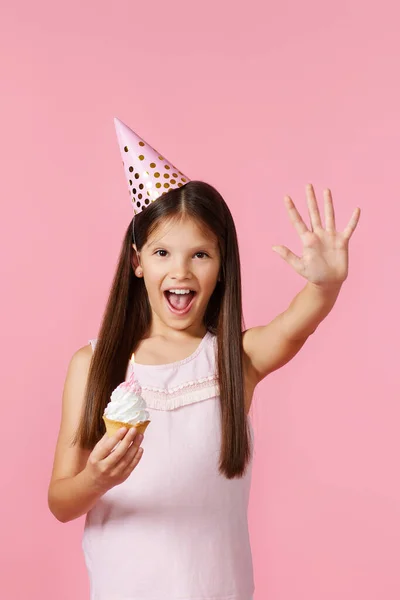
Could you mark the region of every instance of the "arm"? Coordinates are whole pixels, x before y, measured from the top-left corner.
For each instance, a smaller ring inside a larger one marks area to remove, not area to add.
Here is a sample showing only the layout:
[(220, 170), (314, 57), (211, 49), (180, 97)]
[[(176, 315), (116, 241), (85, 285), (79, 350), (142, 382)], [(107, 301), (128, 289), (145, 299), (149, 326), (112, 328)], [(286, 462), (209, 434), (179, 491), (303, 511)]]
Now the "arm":
[(309, 335), (313, 333), (321, 322), (331, 311), (340, 293), (341, 285), (325, 288), (313, 284), (308, 282), (304, 288), (297, 294), (286, 311), (283, 314), (282, 332), (286, 339), (291, 340), (305, 340)]
[(86, 383), (92, 356), (91, 346), (85, 346), (77, 351), (73, 356), (69, 365), (63, 391), (61, 423), (54, 458), (53, 470), (48, 490), (48, 505), (50, 510), (59, 521), (64, 522), (77, 518), (87, 512), (95, 503), (102, 493), (95, 489), (86, 476), (85, 468), (90, 451), (71, 445), (70, 441), (73, 437), (79, 423), (79, 419), (83, 406)]
[(82, 448), (78, 445), (71, 445), (83, 408), (86, 385), (92, 354), (91, 346), (86, 346), (76, 352), (70, 363), (64, 388), (61, 424), (55, 454), (52, 476), (48, 491), (48, 505), (50, 510), (59, 521), (66, 522), (77, 518), (88, 512), (102, 495), (110, 489), (126, 480), (140, 461), (144, 450), (139, 447), (143, 436), (136, 436), (136, 430), (133, 426), (128, 432), (127, 428), (121, 428), (112, 436), (105, 435), (97, 442), (92, 451)]
[(255, 385), (268, 374), (284, 365), (296, 355), (308, 338), (332, 309), (337, 299), (342, 285), (348, 274), (348, 242), (357, 225), (360, 214), (360, 208), (354, 211), (349, 223), (342, 233), (336, 231), (334, 212), (330, 190), (325, 190), (325, 230), (323, 227), (313, 188), (310, 184), (306, 187), (311, 226), (311, 230), (306, 226), (290, 197), (286, 196), (285, 201), (289, 216), (303, 243), (303, 253), (300, 258), (284, 246), (274, 246), (273, 249), (299, 274), (307, 280), (307, 284), (295, 297), (288, 308), (267, 325), (246, 330), (243, 336), (243, 348), (252, 377)]
[(53, 482), (49, 490), (49, 497), (48, 501), (50, 510), (53, 514), (60, 522), (64, 523), (77, 518), (87, 513), (104, 493), (104, 491), (98, 490), (86, 475), (86, 469), (74, 476), (60, 479)]
[(287, 310), (279, 315), (267, 325), (248, 329), (243, 336), (243, 346), (251, 371), (251, 375), (255, 385), (269, 374), (283, 366), (293, 358), (304, 345), (309, 336), (314, 332), (320, 323), (329, 313), (333, 307), (340, 291), (340, 286), (330, 290), (319, 288), (308, 282), (305, 287), (295, 296)]

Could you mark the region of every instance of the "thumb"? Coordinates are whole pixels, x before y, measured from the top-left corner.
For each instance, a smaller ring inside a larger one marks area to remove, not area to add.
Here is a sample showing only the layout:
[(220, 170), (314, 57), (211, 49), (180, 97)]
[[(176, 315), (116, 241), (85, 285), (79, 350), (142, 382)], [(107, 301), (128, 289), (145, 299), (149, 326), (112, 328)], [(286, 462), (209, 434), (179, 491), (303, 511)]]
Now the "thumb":
[(285, 246), (272, 246), (272, 250), (278, 254), (290, 265), (299, 273), (301, 269), (301, 259), (291, 251)]
[(272, 246), (272, 250), (276, 253), (280, 255), (282, 258), (286, 259), (287, 256), (290, 251), (289, 249), (284, 246)]

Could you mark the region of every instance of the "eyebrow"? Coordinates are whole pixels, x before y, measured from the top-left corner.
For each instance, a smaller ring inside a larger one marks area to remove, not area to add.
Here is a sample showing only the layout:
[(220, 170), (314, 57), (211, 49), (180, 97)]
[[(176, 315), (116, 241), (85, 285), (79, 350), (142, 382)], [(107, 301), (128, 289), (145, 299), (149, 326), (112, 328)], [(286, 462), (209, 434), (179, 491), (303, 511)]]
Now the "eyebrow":
[[(195, 250), (200, 248), (205, 249), (209, 249), (216, 250), (217, 248), (217, 244), (208, 241), (204, 243), (200, 243), (188, 249), (189, 252), (193, 252)], [(161, 242), (155, 242), (149, 244), (148, 248), (151, 249), (157, 246), (168, 249), (170, 247), (166, 244), (164, 244), (160, 241)]]

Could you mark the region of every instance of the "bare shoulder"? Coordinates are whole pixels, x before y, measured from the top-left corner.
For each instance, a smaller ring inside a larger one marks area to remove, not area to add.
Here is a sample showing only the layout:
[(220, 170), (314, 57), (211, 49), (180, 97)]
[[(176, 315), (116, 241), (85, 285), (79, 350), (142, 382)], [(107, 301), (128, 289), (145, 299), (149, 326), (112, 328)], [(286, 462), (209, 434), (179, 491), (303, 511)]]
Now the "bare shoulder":
[(242, 340), (246, 368), (249, 379), (253, 382), (254, 386), (269, 374), (285, 365), (296, 355), (305, 343), (308, 338), (292, 340), (286, 336), (282, 324), (283, 312), (266, 325), (250, 328), (243, 333)]
[(56, 480), (77, 475), (85, 466), (90, 452), (71, 443), (78, 427), (83, 410), (87, 380), (93, 353), (90, 344), (82, 347), (75, 351), (70, 360), (64, 384), (62, 399), (60, 427), (55, 451), (52, 475), (50, 484)]
[(89, 344), (82, 347), (75, 351), (71, 358), (70, 364), (69, 366), (74, 368), (88, 368), (91, 362), (93, 354), (92, 346)]

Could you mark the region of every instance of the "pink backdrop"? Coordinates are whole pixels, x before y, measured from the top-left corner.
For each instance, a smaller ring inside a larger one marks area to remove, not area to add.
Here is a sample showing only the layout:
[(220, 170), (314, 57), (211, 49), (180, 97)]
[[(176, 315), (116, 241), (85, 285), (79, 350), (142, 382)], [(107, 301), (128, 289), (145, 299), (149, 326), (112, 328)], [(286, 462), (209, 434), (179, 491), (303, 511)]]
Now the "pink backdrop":
[(118, 116), (192, 178), (212, 182), (226, 198), (235, 217), (241, 246), (246, 326), (265, 324), (286, 307), (305, 283), (270, 247), (281, 243), (298, 252), (301, 245), (284, 209), (283, 195), (290, 194), (306, 218), (304, 184), (312, 181), (321, 200), (324, 186), (332, 188), (338, 225), (342, 230), (356, 205), (362, 208), (361, 221), (350, 247), (350, 276), (332, 313), (291, 364), (267, 378), (257, 389), (253, 412), (256, 447), (249, 519), (254, 561), (257, 600), (355, 600), (398, 599), (400, 595), (399, 543), (400, 539), (398, 338), (399, 334), (399, 155), (400, 117), (398, 2), (383, 0), (379, 4), (362, 1), (323, 3), (313, 0), (266, 3), (251, 1), (234, 9), (231, 2), (88, 2), (24, 2), (4, 5), (0, 19), (1, 117), (1, 177), (2, 385), (3, 441), (1, 483), (2, 544), (0, 562), (2, 595), (9, 600), (87, 600), (88, 582), (80, 544), (84, 519), (60, 525), (47, 509), (47, 493), (60, 417), (62, 388), (70, 355), (97, 333), (124, 230), (132, 214), (112, 119)]

